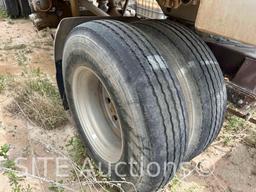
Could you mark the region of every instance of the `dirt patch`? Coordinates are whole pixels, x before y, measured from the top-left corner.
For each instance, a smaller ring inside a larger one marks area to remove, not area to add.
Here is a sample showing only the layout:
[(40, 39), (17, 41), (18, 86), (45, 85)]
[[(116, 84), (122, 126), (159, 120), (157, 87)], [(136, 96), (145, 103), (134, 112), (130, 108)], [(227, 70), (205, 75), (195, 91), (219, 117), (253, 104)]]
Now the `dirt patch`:
[[(2, 19), (0, 22), (0, 83), (1, 90), (0, 94), (0, 146), (6, 144), (10, 145), (9, 159), (24, 158), (17, 164), (21, 166), (18, 170), (23, 171), (22, 166), (28, 168), (28, 173), (41, 177), (47, 178), (52, 181), (57, 181), (60, 179), (56, 177), (56, 159), (60, 158), (63, 150), (69, 139), (76, 134), (71, 124), (66, 124), (56, 129), (50, 131), (35, 125), (35, 123), (31, 122), (24, 116), (14, 113), (9, 113), (6, 109), (12, 102), (16, 95), (14, 89), (20, 90), (21, 86), (13, 85), (9, 86), (9, 77), (15, 78), (17, 82), (24, 78), (25, 70), (35, 70), (39, 68), (41, 72), (47, 74), (47, 78), (52, 79), (53, 86), (55, 83), (55, 71), (53, 57), (53, 41), (51, 35), (54, 31), (48, 30), (37, 32), (29, 20), (21, 20), (9, 21), (9, 19)], [(30, 185), (34, 191), (48, 191), (49, 183), (40, 179), (31, 177), (27, 177), (22, 183)], [(0, 173), (0, 192), (12, 191), (8, 178), (4, 175)], [(47, 174), (45, 175), (44, 161), (39, 158), (49, 158), (47, 165)], [(45, 86), (44, 80), (43, 83), (37, 83), (29, 87), (35, 89), (39, 85), (43, 84), (48, 90), (49, 86)], [(36, 170), (31, 167), (32, 164), (37, 164)], [(50, 150), (48, 146), (52, 146), (56, 151)], [(44, 101), (43, 93), (41, 95), (41, 101)], [(27, 101), (32, 99), (27, 97)], [(43, 102), (42, 105), (46, 104)]]
[(53, 77), (55, 73), (53, 53), (53, 42), (51, 34), (54, 34), (54, 30), (47, 29), (39, 32), (35, 29), (30, 21), (21, 19), (13, 21), (16, 24), (10, 24), (9, 19), (1, 19), (0, 23), (0, 74), (5, 73), (18, 74), (22, 72), (22, 68), (19, 66), (29, 64), (30, 67), (39, 68), (44, 72), (45, 72)]
[[(49, 181), (58, 181), (61, 179), (56, 176), (56, 172), (57, 162), (63, 159), (65, 160), (62, 155), (59, 155), (63, 153), (63, 148), (71, 137), (75, 134), (73, 127), (69, 124), (54, 130), (46, 130), (39, 127), (33, 125), (27, 121), (18, 117), (16, 117), (9, 113), (5, 111), (1, 111), (1, 116), (0, 120), (2, 123), (1, 128), (0, 143), (0, 147), (6, 143), (10, 145), (10, 150), (9, 155), (10, 159), (16, 159), (18, 167), (18, 171), (26, 172), (28, 174), (43, 178), (47, 178), (48, 182), (41, 179), (34, 178), (30, 176), (26, 177), (25, 182), (29, 184), (32, 187), (33, 191), (48, 191)], [(1, 183), (0, 187), (0, 191), (11, 191), (8, 180), (5, 176), (1, 175), (0, 177)], [(64, 170), (68, 175), (70, 172), (70, 168)], [(49, 146), (53, 147), (56, 151), (51, 150)], [(66, 166), (69, 164), (61, 162)], [(3, 103), (3, 105), (6, 104), (8, 105), (8, 103)], [(6, 101), (8, 102), (8, 98)]]

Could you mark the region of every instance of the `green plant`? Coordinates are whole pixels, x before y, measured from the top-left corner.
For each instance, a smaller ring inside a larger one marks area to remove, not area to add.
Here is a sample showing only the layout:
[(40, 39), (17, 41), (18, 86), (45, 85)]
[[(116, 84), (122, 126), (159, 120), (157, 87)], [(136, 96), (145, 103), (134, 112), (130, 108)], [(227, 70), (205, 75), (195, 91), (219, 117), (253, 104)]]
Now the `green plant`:
[(80, 167), (82, 167), (85, 159), (87, 157), (85, 148), (82, 142), (79, 138), (78, 136), (75, 136), (71, 138), (66, 145), (66, 146), (68, 150), (69, 154), (74, 162)]
[[(52, 184), (48, 187), (49, 191), (56, 192), (64, 192), (64, 188), (55, 184)], [(62, 180), (57, 183), (62, 184), (63, 184), (63, 181)]]
[(4, 175), (5, 175), (8, 177), (10, 186), (11, 186), (12, 192), (32, 192), (32, 187), (31, 189), (30, 185), (24, 186), (20, 183), (23, 181), (23, 177), (18, 176), (15, 172), (16, 166), (14, 161), (9, 159), (8, 153), (10, 149), (10, 147), (8, 144), (4, 144), (4, 145), (0, 147), (0, 157), (3, 157), (4, 159), (2, 166), (3, 167), (7, 169), (4, 171)]
[(35, 92), (36, 92), (43, 96), (46, 96), (53, 100), (58, 100), (59, 98), (59, 94), (55, 86), (51, 83), (49, 79), (45, 77), (40, 77), (30, 80), (26, 81), (26, 86), (28, 90), (28, 91)]
[(222, 142), (224, 146), (231, 146), (241, 141), (246, 133), (246, 121), (242, 119), (231, 114), (227, 113), (225, 119), (224, 125), (222, 130), (218, 139)]
[(8, 17), (7, 19), (7, 23), (11, 25), (15, 24), (14, 23), (14, 20), (13, 22), (12, 18)]
[(170, 190), (175, 191), (181, 184), (180, 180), (176, 177), (174, 177), (169, 185), (169, 189), (172, 189)]
[(7, 18), (8, 16), (7, 12), (4, 10), (0, 9), (0, 18)]
[(231, 131), (235, 132), (244, 127), (245, 121), (242, 119), (233, 115), (228, 114), (226, 118), (226, 123), (227, 123), (225, 127), (225, 128), (227, 131)]
[(244, 140), (247, 145), (251, 147), (256, 148), (256, 125), (253, 124), (251, 128), (251, 129), (248, 130), (248, 132), (247, 136)]
[(168, 186), (170, 192), (201, 192), (203, 191), (203, 187), (193, 182), (187, 182), (180, 180), (177, 176), (175, 177), (174, 177)]
[(28, 59), (25, 53), (25, 51), (26, 50), (22, 49), (16, 52), (16, 58), (18, 65), (23, 66), (27, 64)]
[[(109, 178), (101, 172), (98, 169), (95, 165), (95, 163), (91, 161), (87, 158), (86, 150), (81, 140), (78, 136), (73, 136), (68, 142), (66, 145), (67, 149), (72, 160), (78, 167), (81, 172), (77, 173), (77, 171), (73, 170), (71, 172), (72, 176), (70, 177), (74, 180), (76, 180), (79, 176), (79, 178), (82, 182), (84, 179), (88, 179), (87, 176), (92, 178), (94, 181), (103, 181), (103, 183), (97, 184), (97, 182), (95, 184), (95, 188), (99, 187), (99, 185), (106, 191), (110, 192), (114, 192), (125, 191), (123, 190), (119, 190), (122, 188), (121, 184), (116, 183), (112, 183), (110, 178)], [(79, 174), (82, 172), (84, 174)]]
[(4, 158), (4, 159), (8, 159), (8, 154), (10, 147), (8, 144), (4, 144), (4, 145), (0, 147), (0, 156)]
[(13, 113), (22, 112), (20, 113), (37, 125), (46, 129), (52, 129), (61, 126), (67, 122), (67, 118), (57, 89), (55, 85), (51, 82), (47, 76), (41, 73), (39, 69), (33, 70), (31, 71), (24, 66), (23, 81), (18, 82), (15, 99), (15, 103), (9, 107), (9, 111)]
[[(26, 49), (26, 50), (27, 53), (26, 45), (24, 44), (13, 44), (15, 45), (11, 44), (12, 42), (12, 40), (9, 41), (4, 43), (4, 46), (0, 49), (8, 51), (9, 50), (13, 50)], [(22, 52), (18, 53), (19, 54), (22, 54), (20, 53)], [(22, 57), (20, 55), (18, 56)], [(17, 55), (16, 58), (18, 58)]]
[(223, 138), (223, 142), (224, 146), (227, 146), (231, 143), (232, 139), (230, 136), (227, 136)]
[(0, 93), (6, 89), (12, 80), (11, 76), (9, 75), (0, 75)]

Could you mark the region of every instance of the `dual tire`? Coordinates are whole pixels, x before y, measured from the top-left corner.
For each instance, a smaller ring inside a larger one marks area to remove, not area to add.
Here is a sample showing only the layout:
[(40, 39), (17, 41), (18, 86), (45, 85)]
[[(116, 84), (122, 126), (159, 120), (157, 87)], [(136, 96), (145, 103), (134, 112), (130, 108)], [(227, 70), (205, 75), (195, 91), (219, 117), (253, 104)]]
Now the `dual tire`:
[(188, 145), (184, 159), (184, 161), (189, 161), (206, 149), (209, 145), (217, 136), (222, 126), (223, 122), (226, 103), (226, 90), (223, 75), (218, 63), (213, 54), (206, 44), (191, 30), (177, 23), (168, 20), (162, 21), (152, 21), (140, 21), (133, 24), (135, 26), (140, 29), (151, 39), (153, 44), (157, 47), (162, 57), (164, 57), (169, 65), (175, 72), (180, 83), (187, 107), (189, 119), (189, 134)]
[(217, 135), (222, 124), (226, 98), (223, 78), (217, 62), (205, 44), (194, 33), (180, 25), (169, 21), (146, 21), (129, 24), (112, 20), (101, 20), (84, 23), (74, 28), (66, 40), (63, 56), (63, 73), (65, 90), (71, 114), (82, 139), (86, 145), (88, 154), (92, 157), (103, 172), (108, 172), (113, 180), (125, 179), (126, 185), (121, 186), (127, 191), (137, 190), (142, 192), (157, 191), (164, 187), (173, 176), (180, 165), (184, 161), (188, 161), (203, 151), (213, 140)]

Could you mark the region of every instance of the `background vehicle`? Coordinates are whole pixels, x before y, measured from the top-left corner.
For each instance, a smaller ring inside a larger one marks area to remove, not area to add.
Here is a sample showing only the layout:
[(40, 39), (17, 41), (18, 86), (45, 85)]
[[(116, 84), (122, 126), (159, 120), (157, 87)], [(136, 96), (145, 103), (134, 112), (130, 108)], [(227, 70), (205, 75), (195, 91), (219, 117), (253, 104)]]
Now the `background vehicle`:
[[(239, 41), (256, 45), (255, 36), (249, 32), (255, 30), (255, 22), (253, 15), (248, 18), (248, 13), (253, 14), (254, 1), (248, 1), (242, 4), (237, 1), (181, 1), (177, 0), (163, 1), (137, 1), (137, 8), (127, 2), (103, 1), (94, 2), (73, 0), (69, 1), (36, 0), (29, 2), (34, 13), (31, 17), (35, 24), (39, 28), (59, 26), (55, 38), (55, 60), (57, 72), (57, 79), (64, 106), (70, 110), (79, 131), (89, 151), (91, 157), (106, 170), (111, 162), (112, 179), (120, 179), (120, 175), (125, 175), (126, 180), (133, 183), (138, 191), (155, 191), (163, 187), (175, 173), (175, 169), (184, 161), (188, 161), (203, 151), (216, 137), (222, 125), (226, 103), (226, 90), (223, 74), (229, 79), (228, 86), (228, 92), (231, 100), (245, 111), (255, 105), (255, 48), (229, 39), (235, 39)], [(131, 175), (131, 169), (136, 173), (142, 169), (144, 174), (140, 174), (136, 177)], [(136, 163), (135, 167), (128, 163), (132, 158)], [(148, 169), (152, 162), (157, 163), (158, 167), (154, 165)], [(138, 17), (124, 17), (134, 15), (135, 12)], [(171, 166), (164, 165), (171, 162)], [(239, 9), (240, 15), (236, 14)]]
[(2, 9), (6, 11), (9, 16), (13, 18), (22, 17), (27, 17), (31, 12), (31, 7), (29, 6), (29, 2), (26, 0), (25, 1), (21, 0), (1, 0), (0, 3), (0, 9)]

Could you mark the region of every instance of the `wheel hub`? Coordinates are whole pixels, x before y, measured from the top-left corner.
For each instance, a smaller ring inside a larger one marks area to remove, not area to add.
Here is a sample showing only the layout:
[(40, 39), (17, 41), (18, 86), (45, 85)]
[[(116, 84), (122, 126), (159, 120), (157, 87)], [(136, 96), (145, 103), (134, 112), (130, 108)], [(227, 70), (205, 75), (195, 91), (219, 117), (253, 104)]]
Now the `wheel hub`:
[(122, 154), (123, 146), (123, 142), (121, 125), (119, 116), (116, 109), (114, 102), (104, 84), (100, 78), (90, 69), (83, 66), (79, 66), (75, 71), (73, 77), (73, 81), (72, 91), (74, 99), (74, 103), (75, 107), (82, 129), (94, 151), (103, 159), (108, 162), (113, 163), (117, 162), (120, 158)]

